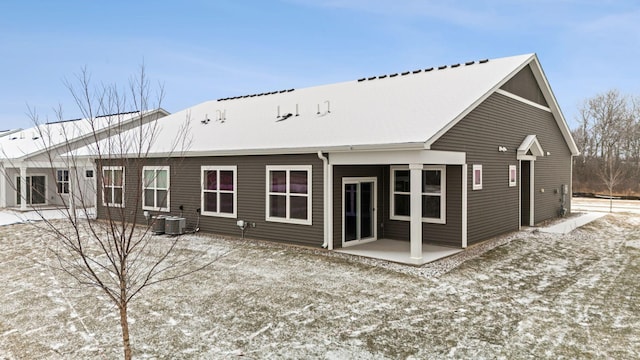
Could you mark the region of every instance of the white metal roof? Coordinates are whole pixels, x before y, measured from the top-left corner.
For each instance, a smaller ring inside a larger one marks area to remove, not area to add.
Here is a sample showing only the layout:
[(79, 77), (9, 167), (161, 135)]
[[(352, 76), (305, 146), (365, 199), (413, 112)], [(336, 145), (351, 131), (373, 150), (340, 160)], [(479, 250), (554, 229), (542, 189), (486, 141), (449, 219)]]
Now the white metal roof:
[[(140, 117), (141, 113), (139, 111), (101, 116), (98, 116), (92, 119), (80, 119), (39, 124), (30, 128), (12, 132), (5, 136), (0, 137), (0, 160), (11, 159), (9, 160), (24, 159), (44, 151), (62, 147), (66, 144), (86, 138), (86, 143), (92, 143), (94, 133), (98, 134), (109, 129), (126, 124)], [(165, 110), (160, 109), (147, 112), (160, 111), (167, 114)]]
[(374, 77), (327, 85), (209, 101), (194, 106), (158, 120), (160, 130), (150, 152), (158, 155), (169, 153), (181, 126), (188, 122), (190, 129), (189, 146), (185, 154), (197, 155), (269, 153), (335, 149), (340, 147), (355, 148), (385, 148), (410, 146), (426, 148), (447, 129), (529, 63), (538, 61), (534, 53), (517, 56), (459, 64)]

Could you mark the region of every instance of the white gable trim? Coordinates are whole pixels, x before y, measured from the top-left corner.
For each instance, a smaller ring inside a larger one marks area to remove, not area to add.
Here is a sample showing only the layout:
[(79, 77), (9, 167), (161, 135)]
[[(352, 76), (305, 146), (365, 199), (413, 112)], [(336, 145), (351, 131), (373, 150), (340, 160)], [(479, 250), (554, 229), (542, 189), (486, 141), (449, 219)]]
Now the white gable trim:
[(570, 150), (572, 155), (578, 155), (579, 151), (572, 137), (571, 132), (555, 98), (538, 60), (537, 55), (533, 54), (530, 57), (486, 93), (434, 135), (425, 142), (425, 149), (430, 149), (431, 145), (460, 121), (495, 92), (499, 92), (500, 88), (508, 81), (525, 67), (530, 64), (534, 76), (545, 99), (549, 105), (549, 109), (554, 117), (566, 143)]
[(537, 108), (551, 113), (551, 109), (548, 107), (534, 102), (507, 91), (500, 89), (499, 89), (495, 92), (508, 97), (515, 100), (526, 104)]
[(535, 58), (535, 54), (531, 54), (529, 58), (521, 64), (508, 75), (499, 82), (492, 88), (482, 96), (480, 97), (466, 109), (441, 129), (433, 136), (425, 141), (425, 149), (430, 149), (431, 145), (447, 132), (460, 121), (483, 102), (510, 79), (527, 65)]
[[(535, 160), (535, 158), (540, 156), (544, 156), (544, 152), (538, 140), (536, 135), (528, 135), (524, 140), (517, 150), (517, 160)], [(532, 155), (527, 155), (530, 150)]]

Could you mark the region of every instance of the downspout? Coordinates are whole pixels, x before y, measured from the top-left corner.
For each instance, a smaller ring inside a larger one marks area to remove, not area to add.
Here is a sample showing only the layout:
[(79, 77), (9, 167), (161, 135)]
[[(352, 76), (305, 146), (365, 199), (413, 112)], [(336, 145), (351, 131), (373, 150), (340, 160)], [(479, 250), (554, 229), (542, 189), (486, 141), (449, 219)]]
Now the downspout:
[(329, 241), (329, 235), (330, 233), (328, 227), (328, 190), (329, 186), (328, 177), (328, 170), (329, 166), (328, 163), (328, 159), (321, 151), (317, 151), (317, 157), (323, 161), (323, 223), (324, 229), (323, 231), (324, 241), (322, 245), (323, 248), (327, 248)]

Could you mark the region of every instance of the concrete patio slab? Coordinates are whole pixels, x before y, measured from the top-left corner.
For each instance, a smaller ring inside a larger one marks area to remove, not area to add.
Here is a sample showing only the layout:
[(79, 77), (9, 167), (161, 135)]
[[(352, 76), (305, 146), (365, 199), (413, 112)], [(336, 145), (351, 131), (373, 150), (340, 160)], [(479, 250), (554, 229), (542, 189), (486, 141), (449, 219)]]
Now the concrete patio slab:
[(414, 265), (421, 265), (435, 261), (458, 253), (464, 251), (464, 249), (441, 246), (427, 244), (423, 244), (422, 251), (422, 259), (412, 259), (410, 256), (410, 242), (406, 241), (385, 239), (380, 239), (372, 242), (345, 248), (335, 250), (336, 252), (360, 256), (385, 260), (398, 263)]

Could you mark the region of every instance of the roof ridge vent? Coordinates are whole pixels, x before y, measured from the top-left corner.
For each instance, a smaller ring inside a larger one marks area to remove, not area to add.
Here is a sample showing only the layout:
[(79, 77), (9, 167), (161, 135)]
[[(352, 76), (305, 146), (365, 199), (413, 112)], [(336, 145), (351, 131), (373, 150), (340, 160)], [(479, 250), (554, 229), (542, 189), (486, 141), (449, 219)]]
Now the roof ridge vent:
[(225, 101), (239, 99), (244, 98), (257, 97), (269, 95), (287, 93), (296, 90), (293, 88), (289, 89), (286, 89), (275, 91), (266, 92), (243, 95), (231, 97), (221, 98), (220, 98), (215, 101)]
[(112, 116), (125, 115), (132, 114), (140, 112), (139, 110), (133, 110), (135, 111), (121, 112), (109, 114), (101, 115), (95, 117), (97, 120), (97, 118), (108, 117)]

